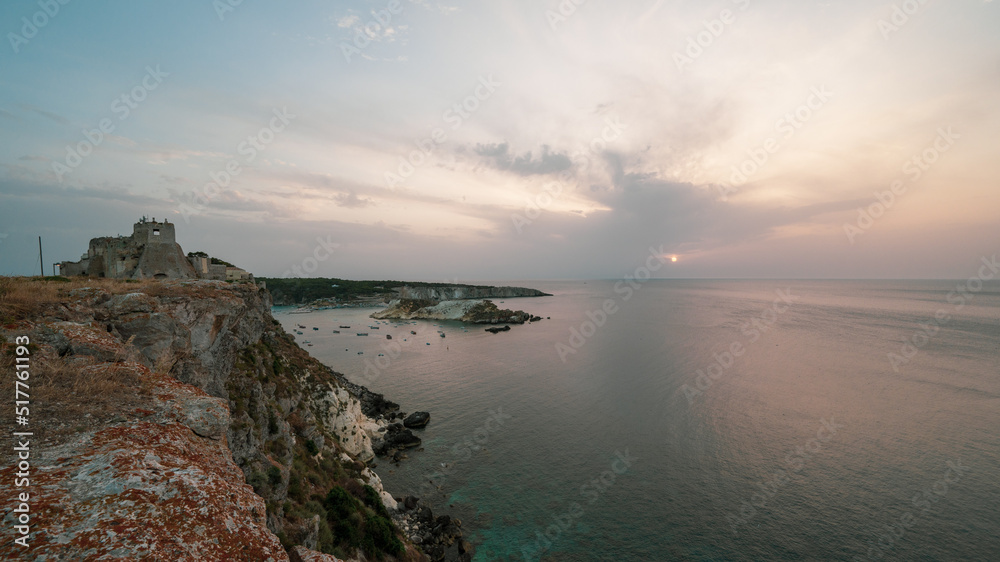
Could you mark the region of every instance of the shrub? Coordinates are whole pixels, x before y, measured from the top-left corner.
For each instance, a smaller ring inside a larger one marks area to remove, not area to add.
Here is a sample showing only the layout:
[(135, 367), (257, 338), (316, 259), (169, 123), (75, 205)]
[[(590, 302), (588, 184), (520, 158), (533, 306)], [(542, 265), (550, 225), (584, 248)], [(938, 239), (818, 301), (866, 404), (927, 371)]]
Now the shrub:
[(377, 491), (371, 485), (364, 485), (364, 504), (375, 511), (378, 515), (387, 519), (389, 518), (388, 512)]
[(247, 479), (247, 483), (252, 486), (256, 494), (262, 496), (267, 483), (267, 478), (262, 472), (254, 471)]
[(367, 516), (365, 527), (365, 538), (362, 545), (367, 555), (375, 555), (380, 551), (395, 555), (403, 552), (404, 548), (400, 540), (396, 537), (391, 523), (387, 518), (374, 515)]
[(318, 447), (313, 440), (307, 440), (305, 443), (305, 447), (307, 451), (310, 455), (315, 456), (319, 451)]
[(280, 468), (276, 466), (271, 466), (268, 470), (268, 481), (272, 487), (278, 486), (282, 481), (282, 473)]

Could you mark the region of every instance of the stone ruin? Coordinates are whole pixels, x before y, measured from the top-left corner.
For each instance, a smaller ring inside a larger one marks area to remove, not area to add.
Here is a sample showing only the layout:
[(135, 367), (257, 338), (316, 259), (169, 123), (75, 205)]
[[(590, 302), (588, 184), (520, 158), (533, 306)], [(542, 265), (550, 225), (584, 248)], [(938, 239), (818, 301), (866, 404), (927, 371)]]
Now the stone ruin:
[(212, 263), (208, 256), (186, 256), (176, 240), (174, 224), (167, 221), (159, 222), (142, 217), (133, 227), (132, 236), (102, 237), (90, 239), (88, 251), (76, 262), (63, 261), (59, 265), (59, 274), (65, 276), (81, 276), (126, 279), (196, 279), (235, 280), (252, 279), (252, 275), (241, 268)]

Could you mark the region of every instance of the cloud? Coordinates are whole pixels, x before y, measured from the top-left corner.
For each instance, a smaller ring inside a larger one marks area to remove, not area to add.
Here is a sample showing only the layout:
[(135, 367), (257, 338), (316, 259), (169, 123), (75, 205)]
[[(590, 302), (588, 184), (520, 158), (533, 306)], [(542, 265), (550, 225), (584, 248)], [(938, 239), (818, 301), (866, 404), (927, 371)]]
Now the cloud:
[(564, 153), (552, 152), (548, 145), (542, 145), (538, 159), (534, 158), (532, 152), (528, 151), (519, 156), (510, 154), (508, 142), (489, 144), (477, 144), (473, 150), (477, 154), (486, 158), (490, 165), (500, 170), (509, 171), (522, 176), (559, 173), (572, 167), (572, 163), (568, 155)]
[(349, 192), (337, 194), (333, 197), (339, 206), (349, 208), (362, 208), (376, 204), (370, 199), (364, 198), (360, 198), (352, 191)]
[(338, 28), (352, 28), (359, 23), (360, 19), (358, 15), (354, 14), (349, 14), (336, 19), (335, 22)]
[(47, 111), (32, 105), (26, 104), (21, 104), (20, 107), (25, 110), (36, 114), (51, 120), (61, 125), (69, 125), (70, 121), (66, 118), (53, 112)]

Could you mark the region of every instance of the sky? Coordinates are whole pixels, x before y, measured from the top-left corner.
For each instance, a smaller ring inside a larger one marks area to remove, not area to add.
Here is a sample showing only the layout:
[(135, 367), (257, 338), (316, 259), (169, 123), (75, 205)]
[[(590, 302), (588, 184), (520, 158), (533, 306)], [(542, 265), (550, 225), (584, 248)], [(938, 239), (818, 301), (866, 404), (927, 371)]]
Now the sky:
[(42, 237), (47, 275), (56, 261), (79, 259), (92, 237), (127, 234), (142, 215), (175, 223), (183, 250), (208, 252), (260, 275), (471, 282), (483, 280), (620, 278), (633, 274), (653, 256), (658, 278), (967, 278), (1000, 249), (1000, 103), (1000, 1), (976, 0), (907, 2), (768, 0), (667, 1), (539, 0), (481, 2), (414, 0), (337, 1), (185, 0), (162, 2), (39, 0), (0, 3), (0, 275), (38, 274), (38, 236)]

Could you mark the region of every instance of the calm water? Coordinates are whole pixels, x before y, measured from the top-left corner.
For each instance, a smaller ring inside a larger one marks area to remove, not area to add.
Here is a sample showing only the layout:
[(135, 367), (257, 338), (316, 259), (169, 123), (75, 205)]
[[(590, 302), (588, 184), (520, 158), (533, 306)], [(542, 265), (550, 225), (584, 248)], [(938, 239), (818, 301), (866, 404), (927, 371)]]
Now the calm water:
[[(467, 535), (478, 547), (476, 560), (922, 560), (1000, 560), (1000, 285), (989, 283), (959, 310), (954, 282), (653, 281), (629, 292), (612, 282), (516, 282), (555, 294), (540, 299), (506, 299), (505, 306), (552, 318), (493, 336), (478, 327), (428, 322), (370, 330), (369, 310), (335, 310), (278, 317), (287, 329), (301, 322), (313, 356), (400, 403), (405, 411), (430, 410), (433, 421), (421, 434), (425, 445), (399, 467), (382, 462), (377, 470), (395, 495), (415, 494), (461, 518)], [(610, 298), (612, 314), (595, 331), (586, 321)], [(903, 343), (917, 343), (903, 358)], [(332, 334), (340, 323), (353, 328)], [(571, 328), (584, 333), (571, 342)], [(400, 348), (388, 347), (386, 332)]]

